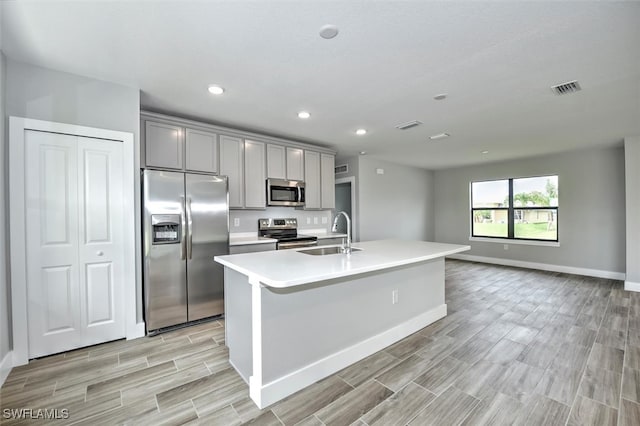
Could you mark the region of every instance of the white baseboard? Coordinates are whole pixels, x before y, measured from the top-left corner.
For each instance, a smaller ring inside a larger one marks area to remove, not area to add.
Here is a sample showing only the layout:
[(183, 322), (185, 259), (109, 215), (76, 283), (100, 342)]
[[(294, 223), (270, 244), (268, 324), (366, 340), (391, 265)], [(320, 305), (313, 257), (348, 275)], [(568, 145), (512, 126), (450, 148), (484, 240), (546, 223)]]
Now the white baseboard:
[(11, 370), (13, 366), (13, 355), (11, 350), (5, 356), (0, 363), (0, 387), (3, 385)]
[(446, 316), (447, 310), (447, 305), (443, 304), (381, 333), (326, 357), (289, 374), (259, 387), (251, 375), (249, 382), (253, 401), (259, 401), (258, 407), (262, 409), (314, 383), (323, 378), (327, 377), (360, 360), (379, 351), (392, 344)]
[(140, 338), (145, 336), (146, 334), (146, 326), (145, 322), (140, 322), (135, 325), (135, 327), (130, 327), (127, 331), (126, 339), (129, 340)]
[(624, 289), (627, 291), (640, 292), (640, 283), (637, 282), (625, 281), (624, 285)]
[(516, 260), (461, 254), (447, 256), (447, 258), (502, 265), (556, 272), (610, 279), (621, 280), (625, 280), (625, 273), (592, 269), (549, 264)]

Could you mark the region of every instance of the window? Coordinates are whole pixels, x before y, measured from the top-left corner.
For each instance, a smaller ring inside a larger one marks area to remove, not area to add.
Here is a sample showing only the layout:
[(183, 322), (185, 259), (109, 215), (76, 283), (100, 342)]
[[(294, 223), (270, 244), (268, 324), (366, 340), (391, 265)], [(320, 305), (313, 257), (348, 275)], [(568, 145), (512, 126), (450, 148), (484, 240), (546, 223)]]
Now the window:
[(521, 178), (476, 182), (471, 182), (471, 198), (472, 202), (471, 215), (471, 233), (473, 237), (486, 237), (529, 240), (558, 241), (558, 176), (540, 176), (542, 177)]

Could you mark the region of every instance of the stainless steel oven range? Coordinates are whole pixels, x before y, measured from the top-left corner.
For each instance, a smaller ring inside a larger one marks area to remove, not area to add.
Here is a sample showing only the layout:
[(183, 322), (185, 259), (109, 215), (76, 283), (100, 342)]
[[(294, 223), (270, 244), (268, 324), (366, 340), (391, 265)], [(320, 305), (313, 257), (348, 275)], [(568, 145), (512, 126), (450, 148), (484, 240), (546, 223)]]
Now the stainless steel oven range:
[(297, 218), (291, 218), (275, 219), (273, 218), (258, 219), (259, 236), (277, 239), (276, 248), (278, 250), (317, 246), (317, 237), (313, 236), (303, 235), (297, 233)]

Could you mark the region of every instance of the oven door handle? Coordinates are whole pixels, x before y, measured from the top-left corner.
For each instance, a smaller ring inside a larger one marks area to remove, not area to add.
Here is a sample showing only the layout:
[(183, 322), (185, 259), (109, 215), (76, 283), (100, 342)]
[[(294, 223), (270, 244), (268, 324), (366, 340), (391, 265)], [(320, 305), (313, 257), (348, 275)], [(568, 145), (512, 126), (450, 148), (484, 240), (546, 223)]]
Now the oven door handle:
[(301, 242), (286, 242), (278, 243), (277, 246), (278, 250), (284, 249), (288, 249), (299, 248), (317, 246), (317, 241), (305, 241)]

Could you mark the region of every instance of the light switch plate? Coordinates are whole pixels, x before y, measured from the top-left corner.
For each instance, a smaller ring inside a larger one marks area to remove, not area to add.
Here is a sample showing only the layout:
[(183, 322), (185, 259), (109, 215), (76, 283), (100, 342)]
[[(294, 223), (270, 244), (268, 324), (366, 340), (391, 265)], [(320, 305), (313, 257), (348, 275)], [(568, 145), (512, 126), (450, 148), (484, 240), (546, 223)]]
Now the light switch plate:
[(234, 227), (239, 227), (240, 225), (240, 219), (238, 218), (234, 218)]

